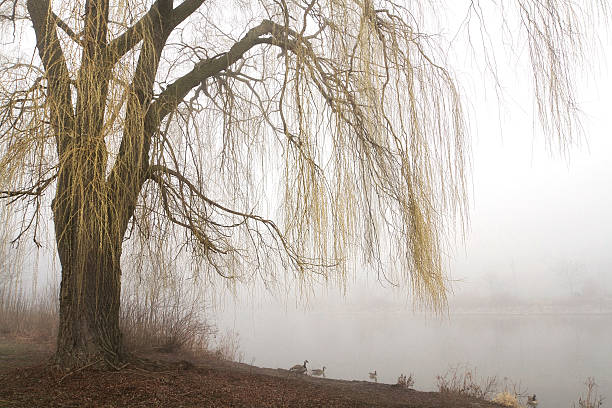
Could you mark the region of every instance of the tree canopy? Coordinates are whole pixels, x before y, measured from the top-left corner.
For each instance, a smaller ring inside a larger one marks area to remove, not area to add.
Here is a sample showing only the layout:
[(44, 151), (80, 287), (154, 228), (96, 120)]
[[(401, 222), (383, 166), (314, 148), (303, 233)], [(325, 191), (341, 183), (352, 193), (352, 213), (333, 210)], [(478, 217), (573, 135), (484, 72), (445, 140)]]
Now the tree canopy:
[[(68, 322), (80, 319), (70, 306), (84, 297), (96, 299), (83, 326), (95, 332), (115, 319), (119, 295), (103, 300), (102, 293), (116, 293), (120, 287), (120, 260), (123, 250), (150, 260), (166, 249), (188, 253), (203, 276), (217, 275), (230, 280), (258, 278), (271, 285), (283, 274), (305, 283), (314, 278), (345, 280), (347, 267), (368, 264), (392, 284), (406, 283), (416, 300), (439, 309), (446, 304), (444, 252), (448, 230), (466, 225), (469, 143), (461, 90), (447, 61), (447, 49), (457, 45), (437, 32), (427, 32), (428, 23), (446, 4), (437, 1), (303, 0), (216, 1), (212, 0), (80, 0), (1, 0), (3, 42), (14, 45), (0, 60), (0, 197), (23, 216), (22, 230), (37, 239), (42, 218), (48, 217), (46, 197), (51, 197), (55, 238), (62, 269), (61, 309), (60, 338), (79, 332)], [(524, 39), (531, 61), (537, 106), (542, 125), (563, 147), (572, 143), (577, 127), (572, 67), (581, 60), (584, 30), (596, 15), (608, 12), (606, 0), (579, 5), (570, 0), (506, 0), (492, 5), (470, 0), (465, 5), (465, 27), (477, 22), (482, 43), (489, 41), (485, 8), (497, 7), (505, 31)], [(485, 61), (495, 79), (494, 52), (485, 45)], [(120, 336), (96, 342), (107, 352)]]

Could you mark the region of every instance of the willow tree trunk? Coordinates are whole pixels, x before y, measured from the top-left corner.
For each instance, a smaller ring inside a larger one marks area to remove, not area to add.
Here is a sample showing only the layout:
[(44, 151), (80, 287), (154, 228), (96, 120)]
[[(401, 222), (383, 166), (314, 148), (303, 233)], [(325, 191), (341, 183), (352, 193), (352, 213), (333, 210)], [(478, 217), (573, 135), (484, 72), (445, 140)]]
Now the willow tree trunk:
[[(69, 367), (100, 360), (112, 366), (124, 359), (119, 321), (121, 282), (120, 260), (122, 242), (129, 222), (133, 215), (140, 191), (149, 173), (149, 152), (152, 138), (164, 117), (175, 107), (190, 90), (215, 73), (227, 68), (255, 44), (256, 35), (248, 36), (252, 43), (231, 49), (228, 57), (214, 58), (174, 83), (156, 103), (152, 103), (155, 80), (163, 49), (171, 32), (202, 4), (202, 0), (186, 0), (174, 9), (172, 0), (156, 0), (149, 12), (122, 35), (109, 42), (108, 28), (110, 0), (86, 0), (83, 12), (81, 33), (70, 36), (81, 48), (81, 62), (76, 74), (70, 70), (57, 30), (69, 27), (54, 13), (50, 0), (27, 0), (26, 4), (36, 36), (36, 48), (44, 66), (47, 85), (46, 108), (49, 124), (54, 133), (58, 158), (57, 190), (52, 206), (57, 246), (62, 269), (60, 293), (60, 320), (56, 354), (59, 365)], [(108, 122), (107, 107), (109, 103), (109, 86), (114, 68), (125, 54), (137, 45), (141, 44), (132, 82), (125, 91), (125, 100), (115, 107), (125, 107), (125, 115), (119, 148), (109, 169), (109, 153), (112, 149), (106, 145), (109, 135), (117, 135), (116, 124)], [(73, 63), (79, 54), (72, 54)]]
[(80, 216), (76, 216), (74, 202), (63, 202), (55, 199), (53, 207), (57, 244), (62, 270), (60, 293), (59, 329), (57, 340), (56, 362), (63, 367), (72, 367), (97, 362), (102, 365), (115, 366), (125, 358), (119, 324), (121, 281), (120, 261), (121, 251), (121, 237), (113, 236), (108, 229), (104, 227), (97, 215), (86, 210), (100, 203), (91, 203), (78, 211)]

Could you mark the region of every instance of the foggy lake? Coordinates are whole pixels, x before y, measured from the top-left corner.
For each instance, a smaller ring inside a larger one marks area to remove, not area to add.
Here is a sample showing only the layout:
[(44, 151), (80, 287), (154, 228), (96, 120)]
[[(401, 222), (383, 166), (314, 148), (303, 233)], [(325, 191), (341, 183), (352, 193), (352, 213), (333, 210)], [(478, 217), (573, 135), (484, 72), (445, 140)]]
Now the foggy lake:
[(571, 407), (585, 391), (584, 383), (587, 377), (594, 377), (606, 405), (612, 396), (612, 314), (530, 314), (524, 315), (460, 314), (442, 318), (417, 314), (404, 310), (391, 311), (341, 312), (274, 310), (225, 312), (218, 322), (220, 329), (238, 331), (243, 362), (271, 368), (287, 368), (308, 358), (310, 368), (326, 367), (327, 378), (368, 380), (368, 372), (377, 370), (379, 382), (396, 383), (398, 375), (412, 373), (415, 380), (414, 388), (421, 391), (436, 390), (436, 376), (448, 372), (450, 367), (467, 364), (475, 370), (478, 378), (496, 376), (499, 383), (516, 384), (521, 391), (537, 395), (541, 407)]

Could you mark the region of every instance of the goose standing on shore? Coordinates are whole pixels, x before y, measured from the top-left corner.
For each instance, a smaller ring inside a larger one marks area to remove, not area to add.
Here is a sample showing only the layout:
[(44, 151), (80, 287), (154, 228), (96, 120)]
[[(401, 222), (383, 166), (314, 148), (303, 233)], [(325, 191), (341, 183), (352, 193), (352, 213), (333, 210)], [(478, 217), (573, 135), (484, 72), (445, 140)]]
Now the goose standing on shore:
[(306, 365), (308, 362), (308, 360), (305, 360), (303, 364), (304, 365), (296, 364), (288, 370), (296, 374), (302, 374), (306, 373), (307, 370)]
[(312, 375), (315, 376), (321, 376), (325, 377), (325, 371), (326, 367), (324, 366), (323, 365), (322, 369), (313, 369), (311, 372)]
[(538, 403), (537, 399), (535, 394), (532, 396), (528, 396), (527, 405), (528, 403), (529, 407), (533, 408), (537, 407)]
[(369, 372), (369, 377), (370, 379), (374, 379), (375, 382), (377, 382), (377, 372), (376, 370), (373, 372)]

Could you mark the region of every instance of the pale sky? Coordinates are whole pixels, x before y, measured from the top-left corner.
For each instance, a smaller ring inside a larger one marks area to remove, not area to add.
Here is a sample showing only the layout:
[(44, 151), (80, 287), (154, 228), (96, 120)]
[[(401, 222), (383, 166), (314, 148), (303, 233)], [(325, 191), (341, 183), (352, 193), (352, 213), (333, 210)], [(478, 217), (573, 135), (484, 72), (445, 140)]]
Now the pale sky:
[[(578, 98), (583, 114), (582, 118), (585, 136), (580, 146), (570, 147), (567, 158), (555, 151), (549, 152), (533, 118), (533, 109), (521, 99), (506, 103), (501, 124), (497, 119), (497, 107), (494, 96), (489, 103), (481, 104), (473, 123), (477, 131), (473, 140), (473, 187), (471, 219), (471, 229), (464, 251), (458, 250), (452, 273), (453, 278), (464, 279), (466, 288), (471, 288), (497, 276), (500, 285), (516, 285), (524, 292), (558, 292), (558, 282), (550, 282), (559, 266), (570, 263), (584, 272), (598, 276), (606, 289), (612, 293), (612, 164), (610, 157), (612, 151), (612, 83), (609, 70), (612, 65), (612, 56), (604, 51), (612, 49), (612, 42), (608, 33), (602, 32), (602, 48), (598, 57), (601, 65), (595, 65), (589, 77), (577, 78), (580, 91)], [(514, 97), (512, 88), (506, 88), (510, 101)]]

